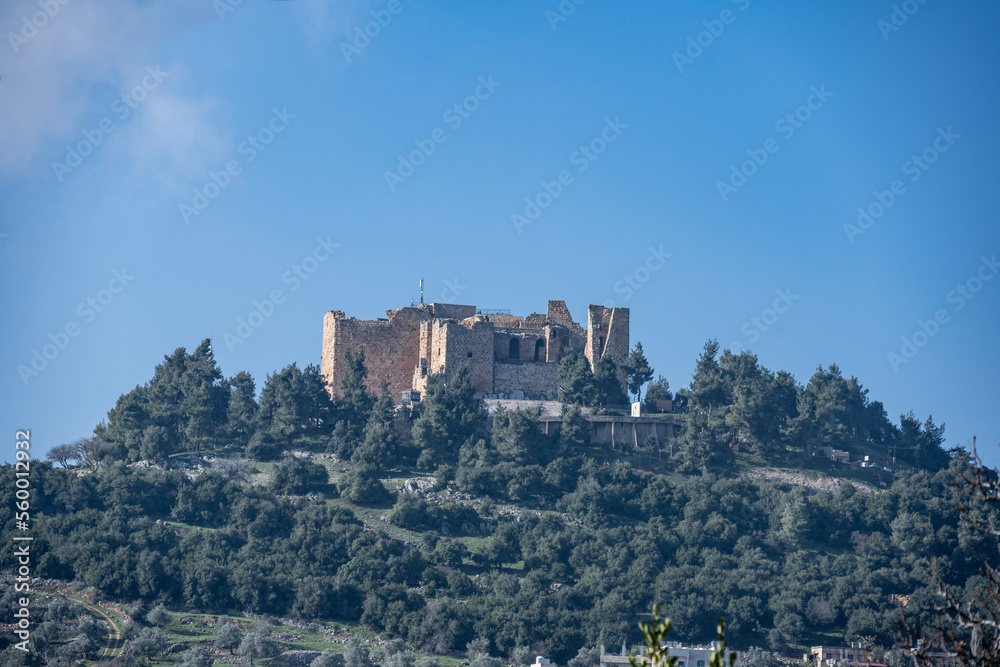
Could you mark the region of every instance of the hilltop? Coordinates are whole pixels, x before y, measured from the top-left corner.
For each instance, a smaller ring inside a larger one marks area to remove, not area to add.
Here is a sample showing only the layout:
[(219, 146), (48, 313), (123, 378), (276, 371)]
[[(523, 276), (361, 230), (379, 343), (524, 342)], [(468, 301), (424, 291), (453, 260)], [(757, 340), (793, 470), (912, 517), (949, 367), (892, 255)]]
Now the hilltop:
[[(995, 553), (995, 543), (961, 532), (951, 485), (969, 462), (967, 453), (941, 449), (942, 428), (905, 414), (897, 428), (854, 378), (844, 379), (835, 366), (819, 370), (805, 387), (760, 367), (752, 354), (718, 354), (711, 342), (699, 360), (691, 386), (672, 395), (681, 434), (666, 442), (594, 444), (580, 403), (597, 412), (611, 410), (613, 394), (571, 357), (560, 369), (564, 408), (557, 436), (542, 433), (535, 413), (521, 409), (488, 411), (461, 369), (446, 385), (432, 376), (419, 406), (399, 407), (385, 389), (376, 397), (366, 391), (364, 355), (350, 358), (341, 398), (333, 403), (315, 366), (290, 366), (269, 376), (258, 396), (249, 374), (223, 379), (207, 340), (190, 355), (182, 347), (156, 368), (150, 382), (122, 395), (92, 436), (53, 450), (53, 463), (32, 464), (35, 574), (58, 582), (36, 596), (69, 595), (113, 608), (126, 649), (123, 659), (170, 663), (216, 636), (223, 613), (262, 643), (246, 655), (280, 665), (287, 651), (348, 651), (347, 636), (368, 640), (378, 662), (404, 667), (425, 655), (452, 665), (464, 655), (480, 667), (515, 664), (539, 653), (575, 667), (591, 667), (596, 646), (639, 642), (636, 621), (658, 602), (674, 624), (671, 637), (690, 642), (711, 640), (718, 616), (726, 617), (733, 647), (760, 646), (793, 657), (810, 645), (859, 641), (887, 650), (895, 640), (900, 598), (911, 622), (926, 622), (924, 606), (933, 593), (924, 560), (938, 557), (948, 583), (963, 587)], [(830, 461), (817, 453), (833, 444), (857, 457), (896, 454), (908, 468), (893, 473)], [(58, 627), (40, 635), (33, 665), (69, 649), (73, 630)], [(83, 645), (68, 660), (96, 659), (98, 646)], [(997, 521), (985, 503), (970, 503), (974, 516)], [(662, 396), (670, 390), (662, 377), (646, 393)], [(155, 624), (148, 616), (160, 604), (167, 615)], [(213, 648), (212, 658), (224, 664), (231, 659)]]

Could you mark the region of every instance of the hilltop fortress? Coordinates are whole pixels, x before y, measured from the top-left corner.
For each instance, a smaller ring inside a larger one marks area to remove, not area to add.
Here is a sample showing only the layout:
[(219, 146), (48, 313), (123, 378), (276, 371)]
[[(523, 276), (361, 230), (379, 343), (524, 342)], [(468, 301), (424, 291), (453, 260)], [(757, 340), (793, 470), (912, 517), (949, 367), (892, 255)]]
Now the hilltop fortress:
[(629, 309), (588, 305), (586, 329), (574, 322), (564, 301), (548, 300), (546, 314), (533, 313), (525, 317), (512, 315), (507, 311), (479, 310), (475, 306), (436, 303), (415, 305), (386, 311), (387, 317), (370, 320), (348, 319), (342, 311), (328, 311), (324, 318), (321, 370), (332, 397), (341, 395), (341, 382), (346, 372), (346, 353), (358, 354), (363, 348), (368, 372), (367, 384), (370, 391), (377, 393), (381, 381), (385, 378), (395, 401), (400, 402), (403, 391), (416, 390), (423, 393), (429, 376), (436, 373), (446, 382), (463, 366), (467, 366), (477, 393), (486, 398), (517, 399), (547, 399), (558, 386), (557, 370), (560, 359), (571, 351), (584, 354), (592, 366), (605, 355), (612, 359), (619, 370), (619, 381), (625, 386), (623, 366), (629, 352)]

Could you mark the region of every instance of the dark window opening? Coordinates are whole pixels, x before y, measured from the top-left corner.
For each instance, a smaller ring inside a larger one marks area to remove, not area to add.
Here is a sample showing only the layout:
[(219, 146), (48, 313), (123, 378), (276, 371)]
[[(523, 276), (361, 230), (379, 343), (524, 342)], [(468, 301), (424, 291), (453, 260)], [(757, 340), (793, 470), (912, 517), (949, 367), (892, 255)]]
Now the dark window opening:
[(519, 350), (519, 340), (515, 338), (510, 340), (509, 347), (509, 359), (520, 359)]
[(545, 361), (545, 348), (546, 344), (544, 339), (537, 340), (535, 345), (534, 360), (537, 361), (541, 360)]
[(603, 337), (599, 337), (598, 348), (598, 354), (602, 354), (603, 353), (604, 341)]

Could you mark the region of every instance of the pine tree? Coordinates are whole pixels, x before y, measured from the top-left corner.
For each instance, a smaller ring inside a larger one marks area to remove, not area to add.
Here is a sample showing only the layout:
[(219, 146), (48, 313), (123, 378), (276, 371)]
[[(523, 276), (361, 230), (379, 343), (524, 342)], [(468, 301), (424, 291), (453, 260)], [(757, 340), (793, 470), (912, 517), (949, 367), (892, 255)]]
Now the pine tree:
[(642, 386), (653, 378), (653, 371), (644, 355), (641, 343), (637, 342), (635, 346), (628, 356), (625, 362), (624, 367), (627, 379), (628, 391), (635, 396), (634, 400), (639, 402)]

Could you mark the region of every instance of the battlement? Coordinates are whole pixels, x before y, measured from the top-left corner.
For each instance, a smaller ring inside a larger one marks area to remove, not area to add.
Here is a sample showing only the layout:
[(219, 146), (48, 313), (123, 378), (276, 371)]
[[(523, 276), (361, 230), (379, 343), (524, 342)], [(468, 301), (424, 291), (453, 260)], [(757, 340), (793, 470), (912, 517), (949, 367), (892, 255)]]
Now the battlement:
[[(593, 366), (602, 356), (609, 355), (621, 370), (629, 350), (629, 309), (590, 305), (586, 330), (573, 320), (564, 301), (549, 300), (545, 314), (533, 313), (523, 317), (504, 311), (478, 309), (471, 305), (445, 304), (421, 304), (386, 311), (386, 318), (360, 320), (337, 310), (328, 311), (324, 318), (321, 370), (331, 396), (338, 397), (346, 370), (346, 353), (365, 351), (369, 390), (376, 393), (383, 378), (387, 381), (395, 401), (401, 400), (402, 392), (412, 390), (425, 391), (428, 376), (440, 375), (447, 382), (463, 365), (469, 369), (471, 381), (479, 394), (496, 398), (542, 399), (554, 394), (558, 387), (558, 362), (569, 352), (583, 353)], [(624, 372), (620, 371), (620, 381), (624, 384)]]

